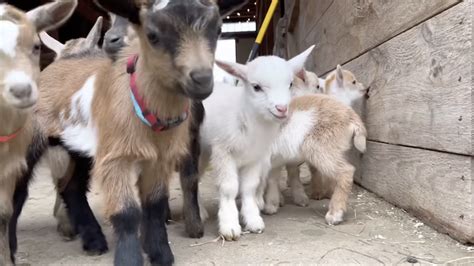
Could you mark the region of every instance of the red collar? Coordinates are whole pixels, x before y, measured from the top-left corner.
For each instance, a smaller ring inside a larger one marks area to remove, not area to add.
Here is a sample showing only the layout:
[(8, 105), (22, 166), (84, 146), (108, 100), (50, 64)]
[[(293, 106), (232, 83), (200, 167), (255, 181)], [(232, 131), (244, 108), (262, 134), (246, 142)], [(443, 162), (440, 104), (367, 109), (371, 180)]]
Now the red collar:
[(22, 129), (21, 127), (20, 129), (19, 129), (13, 133), (9, 135), (5, 136), (0, 136), (0, 143), (6, 143), (12, 140), (18, 136)]
[(174, 118), (170, 118), (162, 120), (157, 116), (150, 112), (146, 106), (145, 102), (138, 92), (138, 88), (136, 82), (136, 64), (138, 59), (138, 55), (133, 55), (128, 58), (127, 65), (127, 73), (130, 74), (130, 84), (131, 96), (136, 114), (144, 123), (152, 128), (156, 133), (167, 130), (180, 125), (184, 121), (186, 120), (188, 116), (189, 106), (187, 106), (184, 112), (178, 117)]

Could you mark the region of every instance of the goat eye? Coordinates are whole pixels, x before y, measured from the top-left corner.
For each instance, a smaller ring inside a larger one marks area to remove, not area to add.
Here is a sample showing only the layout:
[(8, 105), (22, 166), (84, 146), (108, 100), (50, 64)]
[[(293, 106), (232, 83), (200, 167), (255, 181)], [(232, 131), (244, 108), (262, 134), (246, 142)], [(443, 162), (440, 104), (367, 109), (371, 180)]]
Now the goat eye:
[(149, 32), (147, 35), (147, 37), (150, 43), (153, 44), (157, 44), (159, 42), (159, 38), (158, 34), (157, 34), (153, 32)]
[(293, 82), (290, 83), (290, 88), (293, 87)]
[(34, 44), (32, 51), (33, 54), (35, 55), (39, 55), (41, 50), (41, 45), (39, 44)]
[(355, 85), (356, 83), (355, 79), (352, 83), (353, 84)]
[(319, 89), (320, 89), (320, 85), (317, 85), (316, 88)]
[(261, 86), (257, 84), (253, 84), (255, 85), (252, 85), (254, 89), (255, 92), (261, 92), (262, 90)]

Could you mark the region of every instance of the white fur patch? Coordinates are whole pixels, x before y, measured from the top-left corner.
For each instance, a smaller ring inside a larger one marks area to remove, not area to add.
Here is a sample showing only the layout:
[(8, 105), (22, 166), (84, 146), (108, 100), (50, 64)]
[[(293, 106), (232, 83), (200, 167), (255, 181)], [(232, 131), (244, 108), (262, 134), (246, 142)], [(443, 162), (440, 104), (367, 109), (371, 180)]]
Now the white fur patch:
[(156, 11), (162, 9), (166, 7), (170, 1), (171, 0), (161, 0), (157, 1), (153, 6), (153, 11)]
[(347, 106), (352, 106), (353, 101), (354, 101), (361, 97), (361, 93), (357, 92), (359, 91), (352, 90), (348, 90), (344, 91), (339, 89), (333, 89), (330, 91), (330, 95), (337, 99), (339, 101), (343, 103)]
[(30, 76), (23, 71), (15, 70), (13, 70), (8, 72), (4, 80), (6, 87), (11, 87), (15, 85), (22, 84), (28, 84), (33, 85), (34, 83)]
[(305, 138), (314, 125), (315, 118), (315, 114), (313, 110), (308, 110), (306, 111), (297, 111), (292, 114), (287, 124), (283, 127), (279, 136), (272, 146), (272, 167), (277, 167), (290, 162), (298, 162), (302, 160), (301, 155), (300, 148)]
[(15, 50), (17, 43), (17, 39), (19, 35), (19, 26), (10, 21), (0, 21), (0, 34), (1, 38), (0, 45), (0, 51), (8, 56), (13, 57), (11, 58), (15, 57)]
[(61, 136), (66, 146), (76, 151), (83, 152), (92, 157), (95, 155), (97, 147), (97, 131), (94, 125), (91, 114), (92, 102), (95, 90), (95, 84), (96, 76), (94, 75), (89, 77), (81, 89), (72, 96), (71, 103), (71, 110), (70, 117), (65, 122), (64, 129)]
[(6, 12), (6, 5), (4, 4), (0, 4), (0, 16), (3, 16)]

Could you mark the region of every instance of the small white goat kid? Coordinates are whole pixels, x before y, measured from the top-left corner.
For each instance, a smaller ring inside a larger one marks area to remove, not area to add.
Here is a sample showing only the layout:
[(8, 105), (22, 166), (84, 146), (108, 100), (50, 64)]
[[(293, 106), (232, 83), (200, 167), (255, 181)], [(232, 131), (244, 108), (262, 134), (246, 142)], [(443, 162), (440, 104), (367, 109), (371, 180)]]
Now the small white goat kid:
[(206, 111), (206, 115), (200, 131), (202, 152), (200, 170), (204, 169), (210, 162), (219, 187), (220, 201), (218, 216), (219, 222), (219, 233), (228, 240), (237, 240), (241, 233), (241, 227), (239, 223), (239, 214), (235, 200), (239, 192), (242, 200), (241, 213), (247, 231), (257, 233), (264, 231), (264, 222), (260, 215), (260, 207), (264, 207), (262, 202), (257, 203), (256, 192), (262, 176), (266, 176), (270, 166), (270, 149), (272, 144), (280, 131), (281, 125), (287, 118), (291, 96), (290, 89), (292, 81), (295, 75), (302, 72), (306, 59), (314, 47), (314, 45), (301, 54), (288, 61), (275, 56), (265, 56), (259, 57), (245, 65), (235, 63), (217, 62), (217, 65), (243, 82), (243, 86), (234, 86), (222, 83), (216, 83), (213, 94), (203, 102)]

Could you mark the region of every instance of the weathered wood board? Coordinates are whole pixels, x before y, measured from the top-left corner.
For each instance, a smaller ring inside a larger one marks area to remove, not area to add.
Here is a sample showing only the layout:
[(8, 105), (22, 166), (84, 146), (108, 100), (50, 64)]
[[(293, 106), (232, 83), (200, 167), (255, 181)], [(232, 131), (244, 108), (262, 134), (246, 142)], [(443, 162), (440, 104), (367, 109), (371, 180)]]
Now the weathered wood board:
[(361, 81), (370, 87), (370, 97), (366, 105), (365, 120), (370, 139), (389, 143), (407, 145), (455, 153), (472, 155), (472, 67), (471, 54), (472, 38), (471, 31), (472, 23), (470, 11), (466, 2), (455, 6), (372, 50), (343, 66), (353, 71)]
[[(300, 0), (299, 7), (299, 15), (297, 18), (295, 30), (287, 34), (287, 49), (289, 57), (296, 55), (310, 46), (316, 43), (316, 41), (308, 45), (302, 41), (305, 37), (308, 31), (312, 30), (316, 25), (316, 24), (322, 16), (327, 10), (330, 6), (334, 0)], [(285, 3), (285, 12), (292, 12), (291, 8), (294, 0), (286, 0)]]
[(474, 243), (474, 218), (473, 175), (472, 170), (474, 166), (472, 157), (468, 156), (456, 155), (379, 143), (369, 141), (367, 151), (362, 160), (361, 176), (356, 179), (358, 183), (381, 196), (388, 201), (406, 210), (419, 218), (424, 222), (462, 242)]
[[(415, 0), (397, 1), (375, 0), (351, 1), (353, 0), (322, 1), (310, 0), (301, 2), (303, 18), (304, 24), (299, 27), (303, 34), (296, 35), (300, 50), (315, 43), (319, 44), (308, 64), (312, 70), (319, 74), (323, 74), (334, 68), (337, 63), (341, 64), (349, 61), (361, 54), (406, 30), (455, 4), (461, 0)], [(289, 49), (297, 54), (298, 49)], [(329, 2), (329, 8), (325, 9)]]

